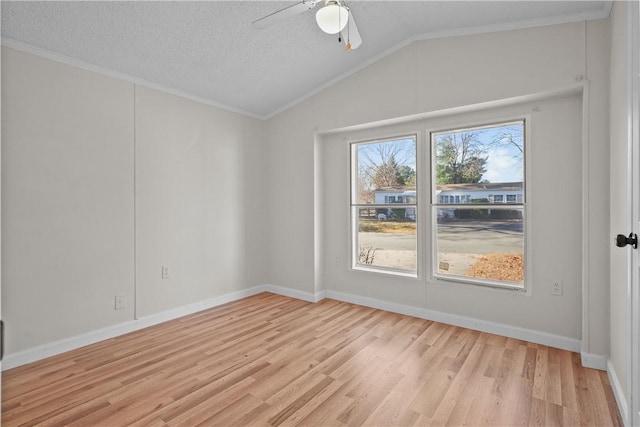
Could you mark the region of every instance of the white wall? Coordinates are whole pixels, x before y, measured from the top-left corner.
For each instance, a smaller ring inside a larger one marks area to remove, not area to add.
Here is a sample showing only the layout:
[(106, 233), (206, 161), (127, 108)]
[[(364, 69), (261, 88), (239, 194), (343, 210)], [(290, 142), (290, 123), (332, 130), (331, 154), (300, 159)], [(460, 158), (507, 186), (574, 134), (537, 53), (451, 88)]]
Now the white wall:
[[(255, 247), (263, 248), (262, 221), (258, 205), (262, 192), (256, 184), (263, 167), (262, 150), (260, 131), (263, 122), (5, 47), (2, 48), (2, 233), (2, 310), (6, 326), (8, 355), (130, 321), (236, 291), (261, 283), (264, 263)], [(128, 306), (123, 310), (114, 310), (114, 296), (123, 294)], [(161, 280), (161, 265), (169, 265), (172, 278)]]
[[(6, 328), (6, 349), (8, 353), (131, 319), (133, 314), (133, 136), (133, 85), (12, 50), (2, 48), (2, 208), (2, 266), (2, 310)], [(114, 295), (124, 295), (131, 304), (124, 310), (114, 311)]]
[(609, 355), (609, 265), (607, 261), (613, 238), (608, 233), (607, 225), (609, 221), (609, 147), (607, 143), (609, 136), (608, 105), (609, 99), (609, 20), (599, 20), (586, 22), (586, 41), (585, 76), (588, 83), (588, 119), (584, 125), (588, 141), (585, 160), (583, 164), (583, 181), (587, 186), (587, 194), (583, 201), (583, 233), (589, 237), (583, 250), (585, 254), (583, 265), (584, 286), (588, 292), (583, 295), (583, 321), (582, 352), (600, 356)]
[[(575, 84), (585, 77), (589, 79), (588, 106), (597, 106), (590, 111), (586, 124), (589, 130), (587, 149), (595, 154), (587, 159), (589, 174), (586, 178), (590, 186), (592, 177), (597, 178), (590, 190), (589, 201), (583, 200), (590, 215), (586, 225), (589, 248), (585, 261), (589, 271), (580, 278), (603, 308), (585, 313), (589, 324), (605, 326), (604, 330), (594, 327), (584, 351), (601, 355), (608, 354), (608, 271), (607, 262), (609, 243), (603, 244), (600, 240), (608, 223), (608, 156), (600, 155), (606, 146), (600, 136), (608, 132), (606, 115), (598, 114), (598, 105), (607, 105), (608, 75), (600, 71), (599, 64), (608, 64), (606, 37), (607, 20), (580, 23), (421, 41), (412, 44), (377, 62), (269, 121), (268, 130), (270, 162), (269, 186), (275, 188), (285, 182), (296, 197), (296, 204), (283, 204), (284, 199), (273, 198), (270, 208), (270, 231), (268, 236), (271, 267), (268, 278), (270, 283), (292, 287), (305, 292), (318, 292), (324, 289), (355, 292), (364, 297), (373, 296), (391, 302), (424, 307), (426, 299), (426, 285), (419, 283), (407, 285), (404, 280), (387, 277), (373, 280), (380, 282), (375, 295), (364, 289), (355, 289), (344, 283), (331, 282), (326, 276), (328, 266), (324, 266), (324, 274), (314, 274), (314, 262), (324, 256), (317, 253), (325, 246), (329, 231), (320, 227), (314, 236), (314, 213), (324, 210), (322, 197), (313, 197), (308, 189), (314, 188), (314, 166), (329, 170), (348, 167), (348, 163), (327, 164), (327, 158), (314, 161), (314, 135), (342, 128), (519, 96), (542, 93)], [(493, 305), (477, 306), (473, 297), (486, 291), (475, 289), (460, 299), (449, 299), (445, 290), (432, 292), (430, 298), (439, 302), (441, 309), (514, 324), (520, 321), (496, 314)], [(557, 322), (564, 322), (566, 315), (559, 315), (565, 309), (570, 312), (571, 321), (552, 329), (570, 337), (581, 338), (581, 299), (580, 287), (572, 284), (568, 294), (555, 303), (551, 314)], [(572, 252), (566, 257), (570, 270), (583, 267)], [(581, 183), (582, 167), (572, 163), (570, 174)], [(533, 275), (546, 280), (545, 265), (537, 265)], [(525, 327), (549, 329), (552, 319), (543, 326), (538, 321), (530, 322)], [(581, 217), (562, 218), (570, 229)], [(542, 281), (535, 284), (539, 292), (547, 284)], [(510, 296), (501, 306), (522, 297)], [(581, 252), (583, 247), (577, 246), (572, 251)]]
[[(629, 101), (631, 94), (628, 78), (629, 59), (627, 55), (628, 41), (627, 3), (614, 2), (610, 20), (611, 36), (610, 42), (611, 62), (610, 123), (610, 147), (611, 177), (610, 194), (611, 202), (609, 235), (613, 236), (620, 234), (628, 234), (631, 230), (631, 219), (629, 205), (630, 186), (627, 163), (629, 158), (629, 121), (631, 114)], [(629, 347), (628, 337), (630, 333), (628, 324), (629, 278), (631, 266), (629, 262), (629, 248), (616, 248), (612, 245), (610, 256), (610, 314), (610, 362), (621, 387), (622, 397), (628, 408), (630, 401), (627, 363)]]
[[(154, 90), (136, 87), (136, 136), (135, 143), (136, 165), (136, 284), (138, 303), (138, 316), (145, 316), (241, 289), (247, 287), (246, 260), (247, 241), (246, 226), (249, 211), (245, 198), (245, 189), (249, 187), (248, 168), (245, 161), (246, 141), (252, 133), (252, 120), (237, 114), (216, 110), (210, 107)], [(170, 267), (170, 279), (162, 279), (161, 270), (163, 265)]]

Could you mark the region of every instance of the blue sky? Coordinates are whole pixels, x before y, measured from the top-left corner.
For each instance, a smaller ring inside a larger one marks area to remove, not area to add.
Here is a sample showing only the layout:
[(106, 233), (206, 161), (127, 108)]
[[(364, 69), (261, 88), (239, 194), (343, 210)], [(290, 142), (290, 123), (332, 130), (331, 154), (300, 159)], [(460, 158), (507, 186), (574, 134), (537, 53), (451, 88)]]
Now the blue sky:
[(489, 146), (487, 153), (488, 157), (486, 166), (487, 171), (482, 177), (490, 182), (518, 182), (523, 181), (523, 171), (524, 163), (522, 154), (517, 148), (510, 144), (501, 144), (497, 146), (491, 146), (491, 142), (505, 130), (504, 126), (495, 128), (486, 129), (478, 138), (482, 143)]

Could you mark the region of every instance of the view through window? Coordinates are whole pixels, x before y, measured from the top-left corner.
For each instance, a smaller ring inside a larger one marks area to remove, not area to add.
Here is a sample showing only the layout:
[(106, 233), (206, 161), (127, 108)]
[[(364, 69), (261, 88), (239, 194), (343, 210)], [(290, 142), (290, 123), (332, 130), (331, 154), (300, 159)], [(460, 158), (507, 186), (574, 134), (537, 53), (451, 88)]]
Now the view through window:
[(417, 274), (417, 204), (416, 181), (416, 136), (407, 136), (388, 140), (365, 142), (352, 144), (353, 173), (351, 203), (354, 234), (353, 245), (353, 264), (355, 268), (377, 269), (412, 274)]
[(524, 287), (524, 205), (525, 199), (524, 172), (525, 124), (522, 120), (502, 124), (432, 133), (432, 189), (433, 245), (434, 251), (432, 270), (435, 277), (462, 280), (477, 283)]

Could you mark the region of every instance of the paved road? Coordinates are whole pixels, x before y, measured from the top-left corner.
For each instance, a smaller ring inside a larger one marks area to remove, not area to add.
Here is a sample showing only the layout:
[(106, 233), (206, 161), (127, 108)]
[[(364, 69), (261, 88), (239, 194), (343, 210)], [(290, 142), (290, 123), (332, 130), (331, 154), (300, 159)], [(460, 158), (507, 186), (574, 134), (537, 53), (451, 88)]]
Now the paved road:
[(467, 222), (438, 224), (438, 252), (455, 253), (517, 253), (523, 251), (523, 233), (522, 222), (513, 222), (506, 221), (502, 222)]
[[(521, 222), (467, 222), (438, 224), (438, 251), (446, 253), (515, 253), (523, 251), (523, 234)], [(408, 234), (384, 233), (360, 233), (360, 246), (371, 246), (380, 250), (416, 250), (416, 236)]]

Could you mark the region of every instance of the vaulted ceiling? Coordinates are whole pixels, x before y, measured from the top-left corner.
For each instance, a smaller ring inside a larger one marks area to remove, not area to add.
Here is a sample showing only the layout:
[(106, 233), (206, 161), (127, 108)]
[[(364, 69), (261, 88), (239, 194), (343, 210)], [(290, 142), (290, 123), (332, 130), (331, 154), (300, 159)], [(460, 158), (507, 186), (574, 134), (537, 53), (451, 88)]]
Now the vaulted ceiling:
[(260, 30), (252, 27), (253, 21), (297, 2), (288, 1), (139, 1), (26, 1), (2, 1), (2, 44), (110, 72), (131, 81), (142, 83), (256, 117), (265, 118), (282, 111), (321, 89), (415, 40), (430, 38), (604, 18), (608, 17), (611, 6), (610, 1), (349, 1), (350, 7), (363, 39), (360, 49), (347, 52), (334, 36), (323, 33), (315, 23), (315, 9), (288, 18), (275, 26)]

